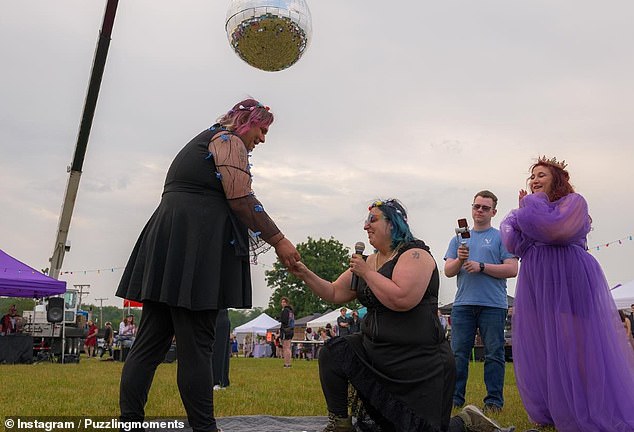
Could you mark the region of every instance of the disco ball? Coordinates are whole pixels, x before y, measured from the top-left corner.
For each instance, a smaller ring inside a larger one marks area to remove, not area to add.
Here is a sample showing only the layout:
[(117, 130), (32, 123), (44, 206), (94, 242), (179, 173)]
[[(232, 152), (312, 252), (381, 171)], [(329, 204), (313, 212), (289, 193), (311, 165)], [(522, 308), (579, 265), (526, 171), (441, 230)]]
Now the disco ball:
[(278, 71), (288, 68), (298, 61), (308, 47), (312, 31), (311, 15), (305, 0), (232, 0), (228, 9), (225, 27), (230, 44), (239, 57), (252, 66), (265, 71)]

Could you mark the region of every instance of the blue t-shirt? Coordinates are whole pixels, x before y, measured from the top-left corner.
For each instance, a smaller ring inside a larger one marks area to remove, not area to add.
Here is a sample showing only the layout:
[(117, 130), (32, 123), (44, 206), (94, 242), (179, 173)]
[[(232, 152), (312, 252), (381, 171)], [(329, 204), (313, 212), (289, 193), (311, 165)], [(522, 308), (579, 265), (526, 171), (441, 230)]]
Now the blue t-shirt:
[[(508, 307), (507, 301), (506, 278), (496, 278), (483, 273), (469, 273), (462, 268), (457, 275), (457, 284), (458, 288), (453, 306), (470, 305), (504, 308)], [(469, 256), (468, 260), (492, 264), (501, 264), (505, 260), (515, 256), (509, 253), (502, 243), (499, 230), (492, 227), (483, 231), (470, 230), (471, 237), (465, 240), (469, 249)], [(453, 237), (448, 247), (444, 259), (456, 259), (459, 242), (457, 237)]]

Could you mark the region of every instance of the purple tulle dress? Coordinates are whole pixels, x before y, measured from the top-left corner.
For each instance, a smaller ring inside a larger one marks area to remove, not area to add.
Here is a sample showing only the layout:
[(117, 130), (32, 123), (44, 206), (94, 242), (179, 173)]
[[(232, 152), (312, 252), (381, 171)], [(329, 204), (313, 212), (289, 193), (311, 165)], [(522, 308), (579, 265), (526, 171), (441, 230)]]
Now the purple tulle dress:
[(608, 285), (600, 265), (586, 250), (586, 236), (590, 229), (590, 219), (586, 202), (581, 195), (574, 193), (550, 203), (545, 193), (536, 193), (523, 198), (519, 209), (513, 210), (501, 224), (502, 239), (508, 250), (521, 258), (513, 316), (513, 356), (517, 384), (522, 400), (531, 420), (542, 425), (554, 425), (559, 432), (634, 432), (634, 351), (629, 345)]

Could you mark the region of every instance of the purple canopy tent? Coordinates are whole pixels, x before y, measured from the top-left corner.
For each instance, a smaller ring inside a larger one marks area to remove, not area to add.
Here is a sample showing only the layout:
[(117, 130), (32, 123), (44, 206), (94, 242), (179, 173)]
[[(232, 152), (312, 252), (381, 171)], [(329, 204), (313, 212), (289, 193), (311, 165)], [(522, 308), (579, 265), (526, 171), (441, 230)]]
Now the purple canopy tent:
[(66, 291), (66, 282), (57, 280), (41, 273), (12, 257), (0, 249), (0, 296), (34, 298), (39, 298), (62, 294)]

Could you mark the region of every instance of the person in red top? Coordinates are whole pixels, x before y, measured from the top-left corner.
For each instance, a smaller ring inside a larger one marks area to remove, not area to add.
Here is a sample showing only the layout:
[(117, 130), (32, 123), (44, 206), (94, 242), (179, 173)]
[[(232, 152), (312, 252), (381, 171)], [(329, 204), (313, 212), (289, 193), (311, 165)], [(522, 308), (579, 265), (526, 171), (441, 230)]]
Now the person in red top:
[(85, 353), (87, 354), (89, 358), (93, 357), (95, 354), (95, 345), (96, 347), (98, 329), (92, 320), (89, 320), (87, 324), (88, 326), (88, 334), (85, 341), (84, 348)]

